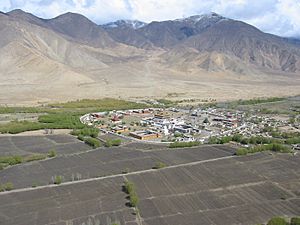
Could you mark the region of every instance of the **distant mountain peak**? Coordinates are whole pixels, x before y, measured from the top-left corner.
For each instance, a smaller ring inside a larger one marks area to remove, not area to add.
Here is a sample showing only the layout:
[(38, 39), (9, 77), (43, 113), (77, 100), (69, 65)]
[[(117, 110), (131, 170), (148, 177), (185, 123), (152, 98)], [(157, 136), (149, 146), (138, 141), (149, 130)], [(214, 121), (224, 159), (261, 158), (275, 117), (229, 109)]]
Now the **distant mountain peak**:
[(116, 20), (118, 21), (108, 23), (103, 25), (104, 28), (114, 28), (123, 27), (137, 29), (144, 27), (144, 26), (148, 24), (147, 23), (137, 20)]
[(20, 9), (15, 9), (7, 13), (8, 15), (16, 17), (34, 17), (38, 18), (30, 13), (24, 11)]
[(32, 14), (27, 12), (20, 9), (15, 9), (7, 13), (7, 15), (13, 18), (20, 19), (20, 20), (30, 22), (34, 24), (43, 26), (44, 24), (42, 23), (46, 21), (47, 20), (38, 17)]
[(6, 14), (8, 14), (12, 15), (13, 14), (24, 14), (28, 13), (20, 9), (13, 9), (15, 10), (11, 10), (11, 11)]
[(72, 20), (77, 19), (82, 19), (90, 21), (88, 18), (83, 15), (76, 13), (71, 12), (67, 12), (67, 13), (62, 14), (52, 19), (52, 20), (61, 19), (70, 19)]
[(194, 15), (189, 17), (179, 18), (181, 19), (177, 19), (174, 21), (183, 22), (192, 22), (196, 23), (202, 20), (219, 20), (226, 19), (226, 18), (214, 12), (211, 12), (211, 13), (199, 15)]

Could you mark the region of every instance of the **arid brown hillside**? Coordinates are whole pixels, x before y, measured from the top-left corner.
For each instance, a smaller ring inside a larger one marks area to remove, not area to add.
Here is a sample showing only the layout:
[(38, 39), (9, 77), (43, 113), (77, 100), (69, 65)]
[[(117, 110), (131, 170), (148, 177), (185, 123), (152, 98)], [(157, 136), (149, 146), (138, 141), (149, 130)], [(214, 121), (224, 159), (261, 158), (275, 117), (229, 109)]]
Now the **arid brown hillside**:
[(52, 19), (42, 19), (20, 10), (15, 10), (8, 13), (0, 13), (0, 104), (32, 104), (55, 101), (64, 101), (73, 99), (86, 98), (114, 97), (121, 98), (159, 98), (169, 96), (175, 96), (179, 98), (202, 98), (231, 99), (264, 96), (299, 94), (300, 86), (300, 58), (298, 41), (287, 39), (264, 33), (245, 23), (224, 18), (216, 14), (212, 14), (171, 21), (155, 22), (148, 24), (137, 21), (121, 21), (107, 25), (99, 26), (82, 15), (71, 13), (67, 13)]

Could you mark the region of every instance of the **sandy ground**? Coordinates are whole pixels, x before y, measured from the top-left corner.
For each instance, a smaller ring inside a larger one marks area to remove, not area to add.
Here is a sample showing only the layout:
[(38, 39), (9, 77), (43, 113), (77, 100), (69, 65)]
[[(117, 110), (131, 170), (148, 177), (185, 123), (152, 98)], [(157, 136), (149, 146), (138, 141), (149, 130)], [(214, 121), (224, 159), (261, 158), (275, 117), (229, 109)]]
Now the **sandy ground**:
[(264, 74), (258, 75), (238, 75), (221, 72), (215, 73), (199, 70), (193, 70), (186, 72), (158, 66), (158, 63), (150, 62), (129, 63), (81, 74), (79, 78), (74, 79), (79, 73), (64, 73), (62, 80), (57, 80), (59, 75), (47, 76), (31, 83), (21, 82), (0, 82), (0, 104), (12, 106), (17, 105), (33, 105), (44, 104), (52, 102), (63, 102), (74, 100), (87, 98), (92, 99), (107, 97), (133, 100), (142, 99), (150, 99), (165, 98), (172, 95), (174, 100), (191, 98), (196, 99), (207, 99), (226, 100), (247, 99), (256, 97), (287, 96), (296, 95), (300, 94), (300, 74), (288, 75)]
[(60, 134), (60, 135), (64, 134), (68, 134), (72, 131), (69, 129), (52, 129), (53, 133), (51, 134), (46, 134), (45, 130), (28, 131), (16, 134), (0, 134), (0, 137), (9, 136), (43, 136), (56, 135)]

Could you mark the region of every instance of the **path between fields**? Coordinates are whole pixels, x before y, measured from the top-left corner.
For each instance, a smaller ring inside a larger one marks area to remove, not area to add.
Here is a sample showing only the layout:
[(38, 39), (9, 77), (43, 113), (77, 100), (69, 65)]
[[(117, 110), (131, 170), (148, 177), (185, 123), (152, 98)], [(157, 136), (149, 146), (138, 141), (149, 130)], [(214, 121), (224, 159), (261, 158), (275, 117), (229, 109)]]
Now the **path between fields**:
[(24, 192), (34, 190), (42, 189), (52, 187), (64, 186), (69, 185), (94, 181), (102, 180), (106, 179), (122, 177), (130, 175), (135, 175), (147, 173), (157, 171), (165, 170), (169, 169), (182, 167), (187, 166), (191, 166), (209, 162), (219, 161), (220, 160), (233, 158), (239, 156), (232, 155), (230, 156), (226, 156), (224, 157), (211, 159), (198, 161), (180, 164), (174, 165), (159, 169), (150, 169), (132, 172), (131, 172), (124, 174), (118, 174), (100, 177), (84, 179), (76, 181), (70, 181), (62, 183), (58, 185), (54, 184), (44, 185), (45, 186), (32, 187), (16, 189), (10, 191), (0, 192), (0, 195), (3, 195), (13, 193)]

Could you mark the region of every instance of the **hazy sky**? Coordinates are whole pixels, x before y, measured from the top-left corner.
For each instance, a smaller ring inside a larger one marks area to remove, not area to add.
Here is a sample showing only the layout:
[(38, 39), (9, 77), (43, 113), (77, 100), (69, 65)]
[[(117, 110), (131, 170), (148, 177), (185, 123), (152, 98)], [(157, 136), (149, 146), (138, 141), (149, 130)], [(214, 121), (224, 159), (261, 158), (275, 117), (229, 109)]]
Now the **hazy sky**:
[(95, 22), (100, 24), (120, 19), (135, 19), (147, 22), (155, 20), (157, 21), (173, 19), (185, 17), (197, 14), (202, 14), (211, 12), (215, 12), (227, 17), (244, 21), (253, 25), (259, 28), (263, 31), (283, 36), (289, 36), (300, 37), (300, 0), (0, 0), (0, 11), (6, 12), (14, 9), (19, 8), (43, 18), (51, 18), (69, 11), (83, 14)]

